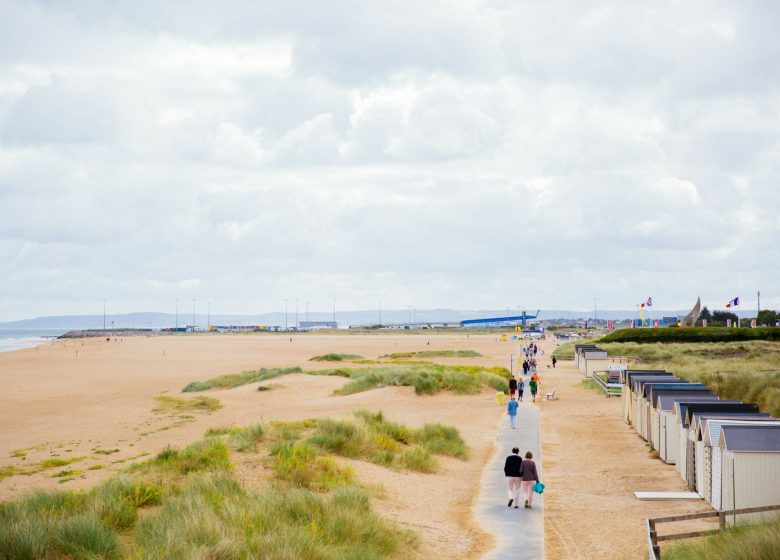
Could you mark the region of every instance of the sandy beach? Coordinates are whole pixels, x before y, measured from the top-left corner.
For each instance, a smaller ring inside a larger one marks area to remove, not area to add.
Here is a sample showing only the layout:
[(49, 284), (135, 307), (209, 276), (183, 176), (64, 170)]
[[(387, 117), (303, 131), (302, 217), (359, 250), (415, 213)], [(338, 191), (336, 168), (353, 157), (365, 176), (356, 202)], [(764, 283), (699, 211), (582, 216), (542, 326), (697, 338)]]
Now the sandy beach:
[[(210, 414), (191, 414), (185, 419), (154, 411), (159, 395), (182, 396), (180, 391), (188, 382), (263, 367), (298, 366), (309, 369), (333, 367), (331, 363), (307, 361), (314, 355), (330, 352), (356, 353), (372, 359), (387, 353), (436, 349), (472, 349), (484, 354), (482, 358), (435, 359), (440, 362), (509, 366), (509, 354), (518, 350), (517, 342), (502, 342), (496, 335), (400, 334), (368, 335), (239, 335), (167, 336), (143, 338), (59, 340), (31, 349), (0, 353), (0, 466), (23, 467), (50, 458), (82, 458), (68, 466), (80, 472), (63, 484), (48, 470), (30, 475), (14, 475), (0, 481), (0, 500), (14, 499), (35, 488), (88, 488), (112, 475), (133, 460), (140, 460), (170, 445), (181, 447), (201, 437), (209, 427), (264, 421), (346, 416), (359, 409), (381, 410), (390, 419), (414, 426), (436, 421), (458, 427), (471, 450), (468, 461), (445, 459), (436, 475), (393, 471), (353, 460), (361, 482), (382, 484), (386, 491), (374, 500), (377, 511), (420, 533), (422, 557), (477, 558), (491, 547), (490, 528), (476, 526), (471, 511), (484, 465), (493, 452), (497, 424), (505, 419), (489, 388), (475, 396), (460, 396), (450, 393), (421, 397), (406, 387), (385, 388), (347, 396), (331, 395), (346, 379), (295, 374), (268, 381), (274, 390), (258, 392), (256, 383), (228, 390), (210, 391), (225, 407)], [(555, 370), (547, 367), (554, 344), (544, 341), (545, 354), (540, 361), (541, 395), (556, 387), (559, 400), (536, 402), (542, 416), (542, 449), (547, 483), (545, 521), (548, 558), (638, 558), (644, 551), (643, 521), (646, 517), (705, 509), (698, 503), (643, 503), (633, 497), (634, 490), (674, 490), (683, 488), (674, 468), (650, 458), (642, 441), (621, 421), (618, 399), (608, 399), (580, 385), (581, 376), (570, 363), (560, 362)], [(256, 465), (237, 465), (237, 475), (248, 485), (264, 483)]]

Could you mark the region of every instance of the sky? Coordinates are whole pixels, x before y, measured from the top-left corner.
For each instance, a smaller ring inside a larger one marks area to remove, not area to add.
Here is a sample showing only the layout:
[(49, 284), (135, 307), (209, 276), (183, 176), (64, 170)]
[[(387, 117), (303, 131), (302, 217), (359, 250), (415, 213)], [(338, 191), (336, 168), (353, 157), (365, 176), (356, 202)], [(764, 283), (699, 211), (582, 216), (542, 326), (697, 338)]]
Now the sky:
[(737, 295), (751, 309), (760, 288), (762, 308), (780, 308), (780, 3), (773, 1), (435, 1), (360, 2), (352, 1), (16, 1), (0, 0), (0, 321), (59, 314), (101, 313), (105, 298), (111, 312), (173, 311), (176, 300), (210, 302), (212, 313), (274, 312), (297, 299), (314, 310), (370, 308), (522, 308), (593, 309), (631, 309), (651, 295), (659, 309), (687, 309), (697, 298), (716, 310)]

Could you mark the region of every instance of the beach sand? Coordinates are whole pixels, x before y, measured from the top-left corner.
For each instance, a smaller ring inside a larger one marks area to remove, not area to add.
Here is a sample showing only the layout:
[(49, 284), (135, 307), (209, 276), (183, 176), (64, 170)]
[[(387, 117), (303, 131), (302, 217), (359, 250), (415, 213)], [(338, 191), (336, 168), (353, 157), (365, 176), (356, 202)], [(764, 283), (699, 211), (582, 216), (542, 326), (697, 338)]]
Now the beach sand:
[[(180, 391), (188, 382), (261, 367), (300, 366), (305, 369), (334, 367), (333, 363), (307, 361), (314, 355), (331, 352), (356, 353), (372, 359), (393, 352), (439, 349), (469, 349), (481, 352), (484, 358), (435, 359), (439, 362), (508, 366), (509, 353), (519, 351), (517, 342), (501, 342), (496, 334), (326, 334), (281, 335), (202, 335), (60, 340), (31, 349), (0, 353), (0, 468), (9, 465), (21, 468), (48, 458), (85, 457), (64, 468), (83, 471), (69, 477), (53, 478), (57, 468), (30, 475), (14, 475), (0, 481), (0, 500), (14, 499), (35, 488), (89, 488), (135, 460), (142, 460), (170, 445), (181, 447), (200, 438), (209, 427), (264, 421), (346, 416), (358, 409), (382, 410), (389, 419), (417, 426), (427, 422), (440, 422), (458, 427), (471, 450), (468, 461), (442, 459), (439, 473), (426, 474), (392, 471), (367, 463), (351, 461), (362, 483), (382, 483), (386, 492), (374, 500), (376, 510), (420, 534), (422, 557), (477, 558), (491, 547), (489, 529), (476, 526), (471, 513), (483, 467), (493, 452), (497, 424), (505, 418), (488, 388), (476, 396), (459, 396), (449, 393), (420, 397), (407, 387), (390, 387), (343, 397), (331, 395), (346, 379), (295, 374), (269, 380), (275, 389), (258, 393), (256, 383), (233, 389), (181, 395)], [(618, 399), (608, 399), (579, 385), (581, 376), (570, 363), (560, 362), (557, 370), (546, 368), (554, 344), (545, 341), (546, 355), (540, 360), (541, 394), (557, 387), (559, 400), (536, 403), (542, 415), (543, 462), (546, 481), (545, 520), (548, 558), (637, 558), (645, 554), (644, 518), (705, 509), (697, 503), (644, 503), (633, 498), (634, 490), (674, 490), (683, 488), (674, 468), (649, 457), (641, 439), (621, 420)], [(202, 394), (219, 399), (225, 407), (211, 414), (189, 414), (193, 419), (153, 412), (159, 394), (189, 398)], [(266, 478), (259, 464), (237, 464), (237, 476), (247, 485), (263, 486)], [(88, 470), (99, 463), (101, 470)]]

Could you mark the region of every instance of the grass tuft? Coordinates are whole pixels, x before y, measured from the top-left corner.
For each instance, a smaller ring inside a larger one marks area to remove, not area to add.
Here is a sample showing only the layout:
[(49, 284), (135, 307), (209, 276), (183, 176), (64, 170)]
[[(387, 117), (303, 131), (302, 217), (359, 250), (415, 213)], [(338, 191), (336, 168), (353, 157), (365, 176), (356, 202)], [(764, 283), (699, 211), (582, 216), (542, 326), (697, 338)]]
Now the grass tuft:
[(347, 361), (364, 360), (366, 357), (359, 355), (355, 354), (333, 353), (327, 353), (329, 354), (320, 355), (312, 357), (309, 361), (328, 361), (335, 362)]
[(703, 558), (710, 560), (774, 560), (780, 557), (780, 515), (763, 522), (739, 525), (723, 532), (701, 539), (663, 547), (663, 560), (697, 560)]
[(183, 399), (164, 395), (160, 395), (155, 397), (159, 404), (157, 408), (153, 409), (153, 412), (158, 413), (202, 412), (211, 413), (223, 407), (220, 401), (214, 398), (208, 397), (196, 397), (192, 399)]
[(263, 381), (287, 374), (303, 372), (300, 367), (290, 367), (286, 368), (279, 368), (269, 369), (263, 368), (259, 370), (247, 371), (239, 373), (223, 375), (204, 381), (196, 381), (190, 383), (182, 389), (182, 392), (195, 392), (204, 391), (212, 389), (228, 389), (255, 382)]
[(381, 356), (380, 358), (398, 359), (419, 358), (453, 357), (460, 358), (482, 357), (483, 355), (477, 351), (469, 350), (424, 350), (426, 351), (390, 353), (390, 354)]

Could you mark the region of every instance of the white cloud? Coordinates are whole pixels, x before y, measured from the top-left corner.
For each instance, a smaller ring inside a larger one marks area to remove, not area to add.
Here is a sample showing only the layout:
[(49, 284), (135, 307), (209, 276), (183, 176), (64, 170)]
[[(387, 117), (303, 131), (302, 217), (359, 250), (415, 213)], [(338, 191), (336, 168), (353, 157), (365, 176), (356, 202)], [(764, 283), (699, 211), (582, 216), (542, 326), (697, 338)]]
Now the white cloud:
[[(780, 47), (777, 11), (760, 2), (695, 4), (606, 1), (592, 3), (479, 1), (406, 3), (385, 7), (353, 1), (265, 3), (236, 0), (227, 8), (211, 3), (1, 3), (0, 37), (0, 319), (83, 310), (107, 297), (128, 311), (168, 307), (176, 297), (218, 301), (222, 310), (276, 310), (286, 296), (326, 307), (335, 295), (341, 307), (391, 306), (585, 307), (594, 295), (604, 307), (625, 307), (649, 290), (669, 307), (684, 306), (696, 295), (722, 300), (722, 292), (770, 286), (780, 272), (774, 240), (779, 236)], [(766, 293), (767, 305), (780, 307), (780, 295)]]

